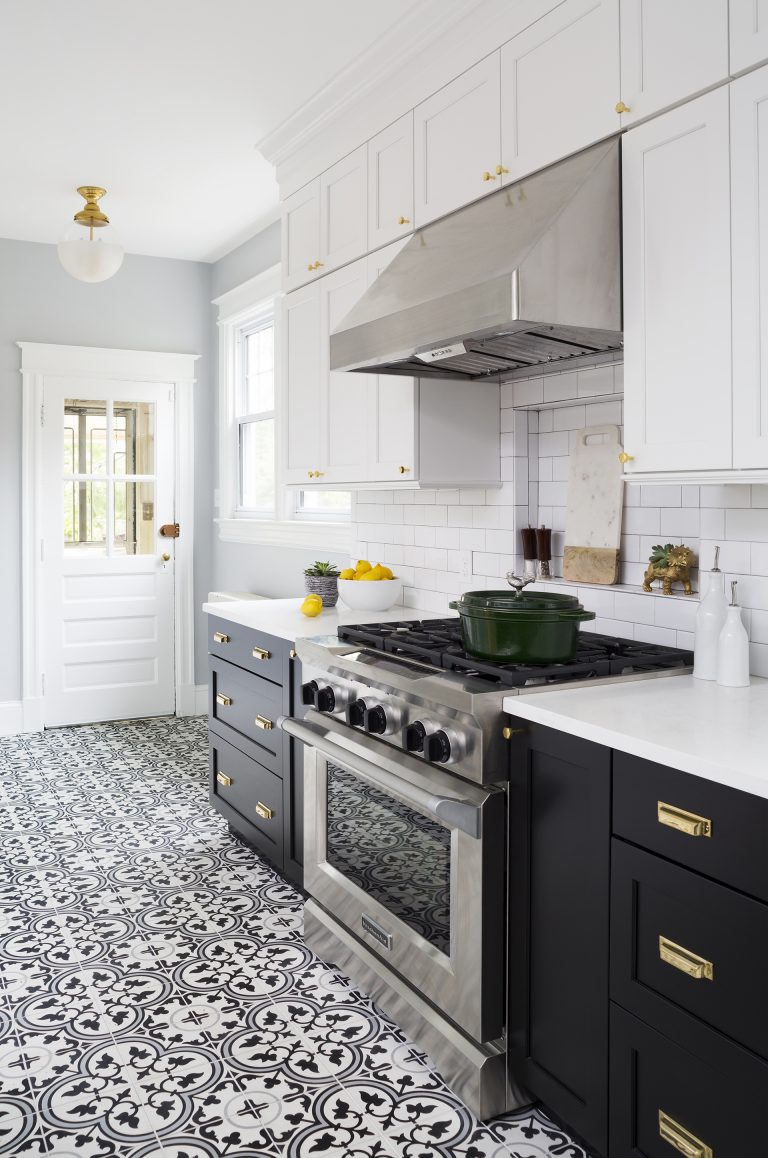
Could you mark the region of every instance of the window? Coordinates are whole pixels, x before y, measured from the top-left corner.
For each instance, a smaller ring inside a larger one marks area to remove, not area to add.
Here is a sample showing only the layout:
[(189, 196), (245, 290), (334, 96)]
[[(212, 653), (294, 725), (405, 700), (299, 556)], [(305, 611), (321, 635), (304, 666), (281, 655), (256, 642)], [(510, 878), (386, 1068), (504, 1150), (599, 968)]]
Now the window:
[(274, 315), (272, 309), (239, 328), (235, 356), (236, 376), (235, 407), (238, 510), (260, 516), (274, 516), (276, 505), (275, 440)]

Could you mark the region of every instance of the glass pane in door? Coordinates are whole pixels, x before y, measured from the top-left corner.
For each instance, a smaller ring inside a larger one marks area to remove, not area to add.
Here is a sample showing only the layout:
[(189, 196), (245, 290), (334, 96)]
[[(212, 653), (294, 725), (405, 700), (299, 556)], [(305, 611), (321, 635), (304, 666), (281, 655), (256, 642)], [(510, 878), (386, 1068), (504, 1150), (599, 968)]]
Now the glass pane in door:
[(142, 555), (153, 554), (156, 550), (154, 488), (154, 482), (135, 482), (116, 479), (114, 483), (113, 495), (114, 508), (113, 555)]
[(113, 408), (113, 432), (111, 454), (111, 472), (116, 475), (155, 475), (155, 408), (153, 403), (143, 402), (115, 402)]
[(107, 469), (106, 439), (107, 435), (107, 405), (104, 401), (67, 400), (65, 404), (63, 436), (63, 470), (65, 474), (105, 474)]
[(327, 763), (327, 861), (347, 878), (443, 952), (450, 954), (450, 891), (451, 835), (449, 830), (337, 765)]
[(64, 548), (76, 548), (93, 551), (95, 553), (104, 553), (107, 537), (107, 481), (64, 481)]

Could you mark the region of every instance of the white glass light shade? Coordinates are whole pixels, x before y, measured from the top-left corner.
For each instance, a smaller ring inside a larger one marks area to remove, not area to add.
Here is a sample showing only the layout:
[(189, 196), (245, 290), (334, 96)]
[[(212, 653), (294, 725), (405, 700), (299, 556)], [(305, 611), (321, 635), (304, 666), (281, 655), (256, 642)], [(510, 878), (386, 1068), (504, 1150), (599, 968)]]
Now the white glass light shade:
[(80, 225), (73, 225), (59, 242), (57, 247), (60, 262), (66, 271), (72, 276), (81, 281), (94, 283), (106, 280), (113, 276), (122, 265), (124, 254), (122, 246), (116, 241), (113, 229), (109, 226), (95, 229), (91, 239), (88, 229)]

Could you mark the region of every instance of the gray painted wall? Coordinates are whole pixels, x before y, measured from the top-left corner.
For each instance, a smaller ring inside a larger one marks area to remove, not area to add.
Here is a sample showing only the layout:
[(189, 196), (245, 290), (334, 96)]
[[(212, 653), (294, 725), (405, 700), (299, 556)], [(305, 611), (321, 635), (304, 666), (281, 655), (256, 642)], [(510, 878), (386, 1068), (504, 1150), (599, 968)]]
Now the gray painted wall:
[[(59, 266), (55, 246), (0, 239), (0, 523), (5, 529), (4, 561), (0, 573), (0, 604), (4, 626), (0, 660), (0, 702), (21, 698), (20, 646), (21, 586), (20, 543), (20, 477), (22, 414), (19, 340), (67, 344), (200, 354), (195, 389), (196, 464), (195, 497), (195, 588), (198, 607), (212, 583), (212, 473), (211, 438), (215, 423), (214, 380), (210, 302), (212, 269), (209, 264), (128, 255), (118, 275), (103, 284), (91, 285), (75, 281)], [(198, 612), (196, 659), (196, 682), (206, 682), (206, 634)]]

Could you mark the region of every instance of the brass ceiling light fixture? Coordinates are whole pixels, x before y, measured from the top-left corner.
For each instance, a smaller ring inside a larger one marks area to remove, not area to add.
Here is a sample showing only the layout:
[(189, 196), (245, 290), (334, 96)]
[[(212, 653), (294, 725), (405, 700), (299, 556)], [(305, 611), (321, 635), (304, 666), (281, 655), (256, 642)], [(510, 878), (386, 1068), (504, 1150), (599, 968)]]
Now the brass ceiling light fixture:
[(122, 246), (117, 242), (107, 216), (97, 203), (107, 193), (104, 188), (93, 186), (80, 186), (77, 191), (87, 204), (74, 215), (74, 225), (69, 228), (57, 246), (60, 263), (68, 273), (79, 280), (87, 282), (102, 282), (113, 276), (122, 265), (124, 254)]

